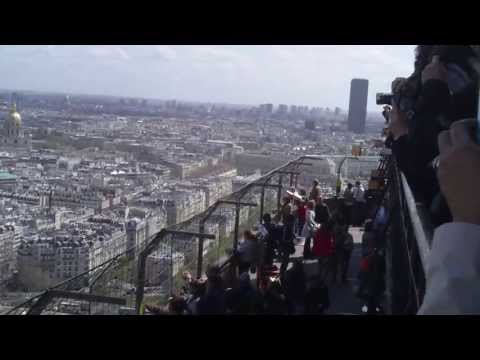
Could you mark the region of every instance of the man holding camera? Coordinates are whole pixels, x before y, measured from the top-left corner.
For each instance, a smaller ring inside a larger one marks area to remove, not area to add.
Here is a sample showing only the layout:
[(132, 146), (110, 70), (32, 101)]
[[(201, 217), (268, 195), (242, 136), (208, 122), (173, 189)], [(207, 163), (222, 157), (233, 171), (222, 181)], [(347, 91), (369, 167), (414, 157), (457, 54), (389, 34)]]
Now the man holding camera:
[[(471, 314), (480, 312), (479, 302), (480, 296), (478, 284), (480, 280), (480, 268), (478, 260), (480, 255), (480, 201), (474, 190), (480, 181), (480, 147), (475, 142), (476, 120), (460, 120), (476, 116), (478, 93), (477, 85), (478, 77), (469, 64), (475, 55), (469, 46), (419, 46), (420, 50), (417, 54), (416, 71), (407, 82), (416, 77), (419, 86), (412, 117), (398, 101), (405, 93), (401, 83), (397, 81), (392, 84), (393, 99), (392, 108), (388, 114), (390, 135), (393, 139), (392, 150), (416, 195), (423, 196), (424, 200), (433, 195), (432, 187), (445, 198), (452, 219), (437, 218), (435, 231), (426, 272), (426, 293), (419, 314)], [(439, 153), (438, 172), (431, 166), (427, 166)]]
[[(471, 117), (475, 115), (475, 82), (467, 64), (472, 52), (469, 47), (461, 46), (420, 46), (417, 50), (417, 57), (416, 66), (415, 72), (408, 78), (397, 78), (392, 84), (392, 95), (382, 94), (377, 94), (377, 103), (382, 104), (393, 105), (388, 115), (388, 129), (392, 151), (397, 160), (399, 167), (405, 175), (416, 199), (431, 208), (433, 224), (439, 225), (450, 220), (450, 215), (443, 197), (441, 197), (435, 170), (432, 164), (438, 153), (437, 138), (441, 131), (448, 129), (453, 122), (466, 117)], [(424, 59), (430, 59), (429, 63)]]

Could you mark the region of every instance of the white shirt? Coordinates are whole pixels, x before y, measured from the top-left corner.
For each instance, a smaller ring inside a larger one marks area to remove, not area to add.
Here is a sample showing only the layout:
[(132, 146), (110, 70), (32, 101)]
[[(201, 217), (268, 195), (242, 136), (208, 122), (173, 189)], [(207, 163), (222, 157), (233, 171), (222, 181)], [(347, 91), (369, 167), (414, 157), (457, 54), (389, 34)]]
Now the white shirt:
[(355, 200), (355, 201), (360, 202), (365, 202), (364, 195), (364, 191), (363, 186), (360, 185), (360, 187), (354, 187), (353, 192), (353, 196)]
[(435, 230), (432, 247), (428, 259), (426, 274), (426, 291), (423, 303), (418, 312), (419, 315), (448, 314), (480, 314), (480, 225), (465, 223), (449, 223), (441, 226)]
[(311, 236), (313, 235), (313, 231), (318, 227), (318, 225), (315, 221), (315, 214), (314, 210), (307, 209), (306, 214), (306, 219), (303, 230), (302, 231), (302, 237), (306, 237)]

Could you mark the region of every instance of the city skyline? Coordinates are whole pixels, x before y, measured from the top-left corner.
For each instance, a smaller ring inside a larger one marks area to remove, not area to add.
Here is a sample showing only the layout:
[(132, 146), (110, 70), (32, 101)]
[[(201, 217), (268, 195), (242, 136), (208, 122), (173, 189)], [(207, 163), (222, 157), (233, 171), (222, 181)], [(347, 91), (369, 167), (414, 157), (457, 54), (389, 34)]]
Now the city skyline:
[(262, 103), (285, 104), (348, 108), (349, 86), (352, 78), (367, 78), (371, 83), (367, 108), (369, 112), (379, 110), (375, 103), (375, 92), (388, 92), (391, 80), (399, 75), (408, 76), (413, 69), (413, 46), (388, 45), (294, 46), (189, 46), (185, 45), (173, 46), (41, 46), (0, 46), (0, 74), (3, 80), (2, 88), (37, 91), (164, 99), (176, 98), (183, 101), (257, 105)]

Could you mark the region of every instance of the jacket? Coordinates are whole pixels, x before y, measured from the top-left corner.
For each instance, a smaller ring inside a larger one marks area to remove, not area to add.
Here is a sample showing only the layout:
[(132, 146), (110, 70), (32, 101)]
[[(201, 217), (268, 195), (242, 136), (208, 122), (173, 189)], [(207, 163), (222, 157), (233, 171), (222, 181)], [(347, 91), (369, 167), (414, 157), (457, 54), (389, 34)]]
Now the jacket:
[(447, 314), (480, 314), (480, 225), (453, 222), (442, 225), (435, 230), (426, 271), (426, 290), (422, 305), (418, 312), (419, 315)]
[(317, 204), (315, 207), (315, 215), (314, 219), (316, 223), (324, 223), (330, 220), (330, 212), (328, 206), (325, 204)]
[(344, 197), (344, 201), (347, 206), (349, 206), (353, 205), (354, 202), (353, 189), (350, 189), (350, 191), (347, 187), (347, 189), (345, 189), (343, 196)]
[(307, 209), (305, 222), (304, 227), (302, 231), (302, 236), (305, 237), (312, 236), (313, 232), (317, 227), (318, 225), (315, 221), (315, 213), (313, 210)]
[(306, 217), (306, 211), (307, 209), (305, 205), (303, 204), (301, 205), (299, 205), (297, 209), (297, 214), (299, 221), (300, 221), (304, 222)]
[(451, 93), (448, 84), (440, 80), (432, 79), (423, 84), (415, 108), (415, 114), (408, 124), (409, 132), (403, 139), (399, 138), (391, 148), (412, 189), (416, 199), (422, 201), (429, 207), (435, 195), (439, 192), (439, 188), (435, 172), (429, 165), (439, 152), (437, 141), (439, 133), (443, 130), (448, 129), (451, 123), (461, 119), (476, 116), (476, 87), (475, 82), (455, 93)]
[(333, 255), (334, 251), (334, 237), (332, 231), (327, 231), (322, 227), (314, 234), (314, 239), (312, 251), (313, 255), (317, 257), (324, 257)]
[(321, 190), (319, 185), (315, 185), (317, 186), (313, 187), (311, 191), (310, 190), (309, 199), (312, 200), (316, 200), (321, 197)]
[(257, 241), (256, 242), (252, 240), (245, 240), (239, 244), (238, 252), (239, 254), (240, 260), (247, 263), (256, 263), (258, 259), (258, 251), (259, 253)]

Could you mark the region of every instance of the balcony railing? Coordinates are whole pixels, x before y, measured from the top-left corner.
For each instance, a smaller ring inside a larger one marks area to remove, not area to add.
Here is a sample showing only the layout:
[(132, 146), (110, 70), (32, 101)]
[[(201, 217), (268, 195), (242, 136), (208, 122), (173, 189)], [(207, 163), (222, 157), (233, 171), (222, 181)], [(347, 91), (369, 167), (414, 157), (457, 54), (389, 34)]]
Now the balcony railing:
[(433, 230), (427, 210), (423, 204), (416, 202), (404, 174), (398, 168), (393, 156), (389, 161), (386, 173), (387, 182), (385, 191), (379, 205), (383, 204), (387, 214), (385, 226), (381, 230), (384, 235), (385, 242), (381, 245), (385, 251), (385, 279), (387, 303), (388, 307), (387, 312), (391, 314), (416, 314), (422, 303), (425, 291), (425, 276), (432, 239)]

